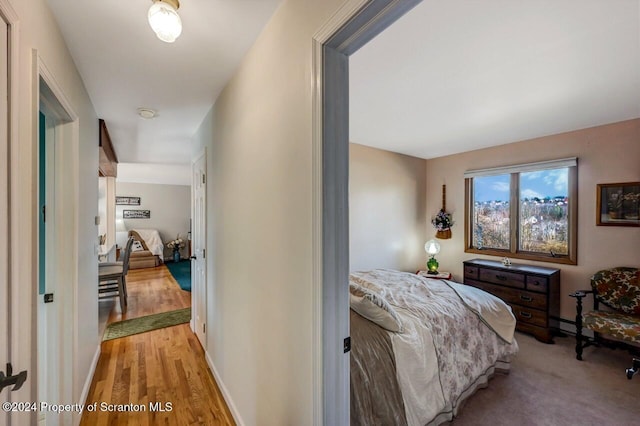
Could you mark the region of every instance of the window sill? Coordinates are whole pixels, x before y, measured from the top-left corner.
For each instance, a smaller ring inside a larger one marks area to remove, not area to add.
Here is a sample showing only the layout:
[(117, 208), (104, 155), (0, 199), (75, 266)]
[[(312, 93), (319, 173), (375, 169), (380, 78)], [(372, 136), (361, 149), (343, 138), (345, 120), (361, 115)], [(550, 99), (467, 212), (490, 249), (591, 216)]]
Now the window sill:
[(569, 256), (563, 255), (564, 256), (553, 257), (549, 255), (538, 255), (526, 253), (513, 253), (505, 250), (485, 249), (467, 248), (464, 252), (490, 256), (507, 257), (511, 259), (520, 259), (550, 263), (573, 265), (577, 265), (577, 261)]

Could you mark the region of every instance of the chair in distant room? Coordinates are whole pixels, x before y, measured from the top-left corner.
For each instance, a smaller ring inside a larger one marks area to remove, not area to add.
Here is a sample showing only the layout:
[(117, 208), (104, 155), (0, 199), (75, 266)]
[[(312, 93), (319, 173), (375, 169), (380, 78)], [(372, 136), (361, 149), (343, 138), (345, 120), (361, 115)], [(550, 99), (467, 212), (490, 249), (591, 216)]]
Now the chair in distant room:
[[(591, 278), (591, 289), (578, 291), (569, 295), (576, 298), (576, 359), (582, 360), (583, 348), (593, 345), (614, 346), (616, 341), (630, 344), (629, 348), (637, 354), (640, 343), (640, 272), (639, 268), (623, 267), (617, 267), (596, 272)], [(593, 310), (582, 315), (582, 299), (588, 294), (593, 294)], [(635, 357), (631, 368), (626, 369), (627, 378), (631, 379), (640, 369), (640, 358)], [(595, 337), (591, 338), (582, 335), (583, 327), (592, 331)], [(614, 339), (606, 341), (600, 335), (606, 335)], [(606, 309), (601, 309), (603, 304)]]
[(121, 310), (124, 311), (127, 305), (127, 299), (126, 276), (128, 272), (131, 249), (133, 242), (133, 238), (129, 238), (122, 254), (122, 261), (117, 262), (99, 263), (99, 278), (98, 293), (99, 299), (111, 298), (117, 296), (119, 297)]

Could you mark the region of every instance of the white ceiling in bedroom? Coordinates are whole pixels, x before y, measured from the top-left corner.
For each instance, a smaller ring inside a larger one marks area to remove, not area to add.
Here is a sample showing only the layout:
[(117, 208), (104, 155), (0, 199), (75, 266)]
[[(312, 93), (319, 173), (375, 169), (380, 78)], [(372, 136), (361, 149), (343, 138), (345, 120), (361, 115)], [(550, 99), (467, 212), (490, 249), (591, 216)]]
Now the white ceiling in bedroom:
[(424, 158), (430, 158), (640, 117), (640, 0), (526, 0), (425, 0), (350, 58), (350, 137), (352, 142)]

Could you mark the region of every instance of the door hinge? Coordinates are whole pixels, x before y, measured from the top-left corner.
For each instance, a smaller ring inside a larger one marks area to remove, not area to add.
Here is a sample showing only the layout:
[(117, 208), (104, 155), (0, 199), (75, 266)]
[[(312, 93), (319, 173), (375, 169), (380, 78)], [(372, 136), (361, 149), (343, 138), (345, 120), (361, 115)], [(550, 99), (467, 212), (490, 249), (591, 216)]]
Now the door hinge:
[(205, 251), (206, 253), (206, 249), (202, 249), (202, 257), (203, 259), (206, 258)]
[(202, 327), (203, 329), (203, 334), (206, 334), (206, 324), (203, 323)]
[(46, 222), (46, 205), (44, 205), (43, 204), (42, 209), (43, 222)]
[(206, 176), (204, 173), (202, 176), (202, 183), (205, 184), (206, 182)]
[(350, 351), (351, 349), (351, 341), (350, 336), (348, 337), (346, 337), (343, 342), (343, 352), (346, 353)]

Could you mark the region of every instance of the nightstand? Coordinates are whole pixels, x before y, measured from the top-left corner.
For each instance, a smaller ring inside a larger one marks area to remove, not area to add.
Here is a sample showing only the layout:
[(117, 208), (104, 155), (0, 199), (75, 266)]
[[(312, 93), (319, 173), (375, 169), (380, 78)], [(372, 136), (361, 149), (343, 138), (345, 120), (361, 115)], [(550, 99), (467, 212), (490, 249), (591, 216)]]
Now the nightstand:
[(416, 272), (416, 274), (426, 278), (437, 279), (444, 279), (449, 280), (453, 279), (451, 273), (447, 272), (440, 272), (437, 274), (430, 274), (426, 271), (424, 270), (420, 270)]

